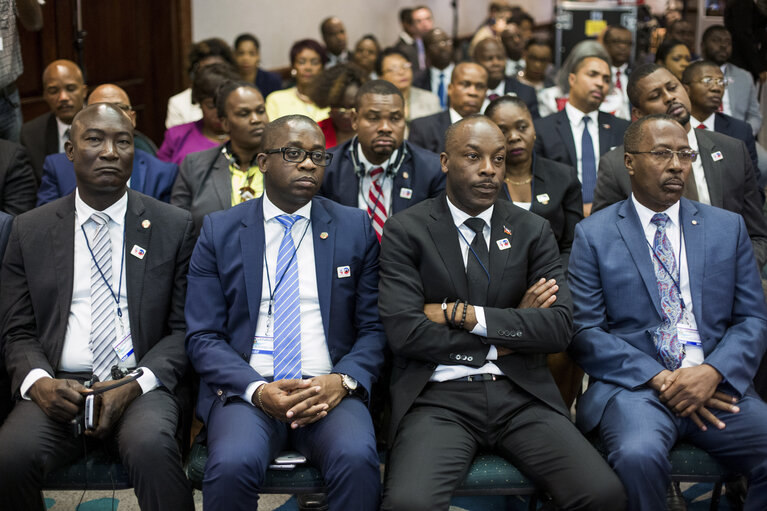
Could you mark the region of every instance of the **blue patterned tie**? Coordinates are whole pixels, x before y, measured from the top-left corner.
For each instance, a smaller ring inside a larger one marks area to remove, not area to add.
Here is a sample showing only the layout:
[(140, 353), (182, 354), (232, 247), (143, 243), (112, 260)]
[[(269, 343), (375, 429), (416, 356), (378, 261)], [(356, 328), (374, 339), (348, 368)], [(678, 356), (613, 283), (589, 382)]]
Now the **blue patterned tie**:
[(279, 249), (277, 261), (276, 288), (274, 292), (274, 356), (273, 360), (274, 372), (274, 380), (287, 379), (298, 379), (302, 378), (301, 363), (300, 301), (298, 269), (296, 251), (291, 232), (292, 227), (301, 215), (280, 215), (275, 218), (281, 223), (285, 230)]
[(582, 194), (584, 203), (592, 203), (596, 184), (596, 165), (594, 151), (593, 141), (588, 129), (588, 123), (591, 119), (587, 116), (583, 116), (583, 122), (584, 126), (581, 143), (582, 147), (581, 151), (582, 165), (581, 171), (582, 175)]
[(680, 367), (684, 355), (681, 344), (678, 339), (676, 326), (682, 315), (681, 300), (680, 293), (675, 282), (679, 282), (679, 270), (671, 244), (666, 233), (666, 225), (669, 220), (668, 215), (664, 213), (654, 214), (651, 221), (657, 228), (654, 239), (653, 250), (655, 254), (653, 261), (661, 302), (663, 322), (654, 335), (654, 341), (660, 358), (666, 368), (673, 371)]
[(112, 264), (111, 245), (108, 226), (109, 218), (105, 213), (98, 212), (91, 214), (90, 221), (97, 227), (90, 244), (93, 256), (91, 264), (91, 332), (89, 344), (93, 355), (93, 374), (103, 381), (111, 378), (111, 366), (120, 362), (112, 346), (116, 341), (115, 310), (114, 299), (107, 283), (112, 284)]
[(443, 110), (447, 108), (447, 98), (444, 77), (445, 79), (444, 72), (441, 72), (439, 76), (439, 80), (437, 92), (440, 101), (440, 105)]

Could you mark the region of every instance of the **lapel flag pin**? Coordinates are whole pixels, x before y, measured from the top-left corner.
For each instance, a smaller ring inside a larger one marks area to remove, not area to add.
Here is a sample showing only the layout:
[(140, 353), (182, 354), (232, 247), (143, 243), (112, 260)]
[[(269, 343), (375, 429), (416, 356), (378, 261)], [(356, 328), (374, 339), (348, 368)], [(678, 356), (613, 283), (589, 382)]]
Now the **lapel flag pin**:
[(337, 275), (339, 279), (342, 278), (347, 278), (351, 276), (350, 266), (339, 266), (341, 267), (337, 267)]
[(400, 192), (400, 197), (406, 199), (411, 199), (412, 197), (412, 189), (403, 187)]
[(697, 220), (692, 220), (692, 225), (696, 225), (698, 224)]
[(148, 228), (151, 226), (151, 222), (147, 219), (144, 219), (141, 224), (143, 228), (147, 229)]
[(496, 241), (496, 242), (498, 246), (499, 250), (505, 250), (509, 248), (510, 248), (510, 243), (508, 239), (507, 238), (503, 238)]
[(407, 179), (409, 178), (409, 174), (406, 170), (402, 175), (403, 179)]
[(323, 240), (328, 238), (328, 233), (326, 232), (321, 232), (320, 235), (320, 239), (324, 239)]
[(547, 205), (550, 201), (550, 197), (545, 193), (536, 196), (537, 201), (543, 205)]
[(603, 129), (607, 130), (611, 129), (611, 128), (610, 124), (604, 124), (602, 125)]
[(145, 249), (137, 245), (134, 245), (131, 250), (131, 255), (138, 258), (139, 259), (143, 259), (146, 253)]
[(716, 151), (711, 154), (713, 161), (719, 161), (723, 159), (723, 156), (721, 152), (720, 151)]
[(504, 233), (507, 235), (511, 235), (512, 233), (510, 229), (508, 229), (504, 224), (503, 229)]

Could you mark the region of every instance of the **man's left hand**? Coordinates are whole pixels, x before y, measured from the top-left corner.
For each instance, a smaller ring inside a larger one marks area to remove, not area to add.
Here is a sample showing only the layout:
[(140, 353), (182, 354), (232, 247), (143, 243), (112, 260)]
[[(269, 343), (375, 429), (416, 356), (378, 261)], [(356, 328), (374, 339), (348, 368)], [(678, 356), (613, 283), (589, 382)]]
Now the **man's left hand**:
[[(92, 430), (86, 430), (85, 434), (91, 436), (98, 438), (103, 438), (107, 436), (116, 422), (120, 419), (125, 409), (131, 402), (142, 394), (141, 386), (135, 380), (127, 384), (105, 392), (95, 397), (100, 401), (100, 411), (96, 428)], [(113, 384), (113, 381), (96, 382), (92, 388), (95, 390), (101, 387)]]
[[(336, 373), (317, 376), (308, 380), (311, 386), (319, 386), (320, 390), (317, 394), (293, 407), (289, 412), (293, 412), (291, 416), (296, 419), (291, 421), (291, 428), (296, 428), (305, 426), (315, 421), (315, 415), (321, 412), (316, 412), (318, 405), (327, 405), (322, 410), (322, 417), (326, 416), (332, 409), (336, 407), (347, 394), (347, 390), (343, 387), (341, 376)], [(307, 417), (306, 412), (311, 412)]]
[(659, 397), (662, 402), (679, 416), (686, 417), (705, 404), (714, 394), (718, 385), (722, 379), (721, 374), (714, 368), (706, 363), (695, 367), (678, 369), (671, 374), (660, 389)]

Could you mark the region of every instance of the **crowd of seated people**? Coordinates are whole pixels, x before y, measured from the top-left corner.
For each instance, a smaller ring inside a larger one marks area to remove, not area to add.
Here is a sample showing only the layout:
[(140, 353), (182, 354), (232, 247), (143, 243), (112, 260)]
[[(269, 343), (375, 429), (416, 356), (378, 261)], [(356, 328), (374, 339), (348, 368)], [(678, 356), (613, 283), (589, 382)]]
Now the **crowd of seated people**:
[[(671, 14), (654, 48), (638, 48), (633, 27), (609, 26), (596, 38), (578, 42), (555, 69), (552, 38), (521, 8), (496, 0), (472, 37), (454, 41), (424, 5), (400, 11), (401, 35), (389, 48), (369, 33), (350, 48), (342, 16), (328, 16), (318, 27), (322, 42), (296, 33), (285, 76), (261, 68), (261, 41), (251, 33), (194, 42), (187, 58), (190, 87), (168, 100), (163, 141), (158, 145), (136, 129), (136, 113), (126, 92), (115, 84), (86, 84), (78, 64), (58, 58), (45, 67), (40, 81), (49, 112), (22, 125), (20, 143), (0, 140), (0, 497), (1, 509), (39, 509), (44, 476), (82, 455), (83, 440), (106, 439), (129, 474), (141, 509), (193, 509), (192, 488), (182, 469), (182, 425), (193, 409), (209, 452), (203, 483), (205, 509), (254, 509), (270, 462), (283, 450), (297, 450), (324, 475), (330, 509), (446, 509), (476, 454), (485, 450), (507, 458), (535, 483), (554, 509), (634, 510), (680, 509), (679, 486), (671, 483), (667, 454), (678, 440), (689, 440), (746, 481), (739, 489), (745, 510), (767, 509), (767, 363), (767, 310), (761, 275), (767, 264), (767, 219), (764, 212), (767, 152), (756, 138), (762, 122), (753, 71), (733, 64), (733, 33), (722, 24), (707, 28), (697, 49), (690, 21)], [(95, 417), (73, 433), (86, 402), (96, 401)], [(382, 483), (378, 447), (388, 449)]]

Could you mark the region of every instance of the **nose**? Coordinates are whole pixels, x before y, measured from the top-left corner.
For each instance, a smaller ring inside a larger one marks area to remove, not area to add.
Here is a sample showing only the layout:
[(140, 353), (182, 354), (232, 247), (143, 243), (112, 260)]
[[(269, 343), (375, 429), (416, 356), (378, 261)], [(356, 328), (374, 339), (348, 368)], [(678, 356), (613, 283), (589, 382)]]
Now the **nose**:
[(495, 175), (495, 169), (493, 165), (492, 158), (493, 160), (493, 155), (489, 155), (481, 159), (481, 164), (479, 170), (480, 175), (484, 176), (491, 175)]
[(471, 85), (467, 90), (467, 94), (472, 96), (479, 97), (479, 90), (477, 86), (475, 85)]
[(62, 89), (59, 94), (58, 97), (58, 101), (61, 103), (70, 101), (70, 96), (69, 92), (65, 89)]
[(392, 127), (391, 120), (389, 119), (383, 118), (380, 122), (378, 128), (378, 133), (382, 133), (389, 134), (392, 132)]
[(104, 144), (100, 156), (102, 159), (113, 160), (117, 159), (119, 157), (116, 148), (115, 140), (107, 139), (104, 140)]
[(307, 153), (303, 161), (299, 165), (298, 163), (298, 168), (304, 171), (313, 172), (317, 169), (317, 165), (312, 161), (310, 153)]

